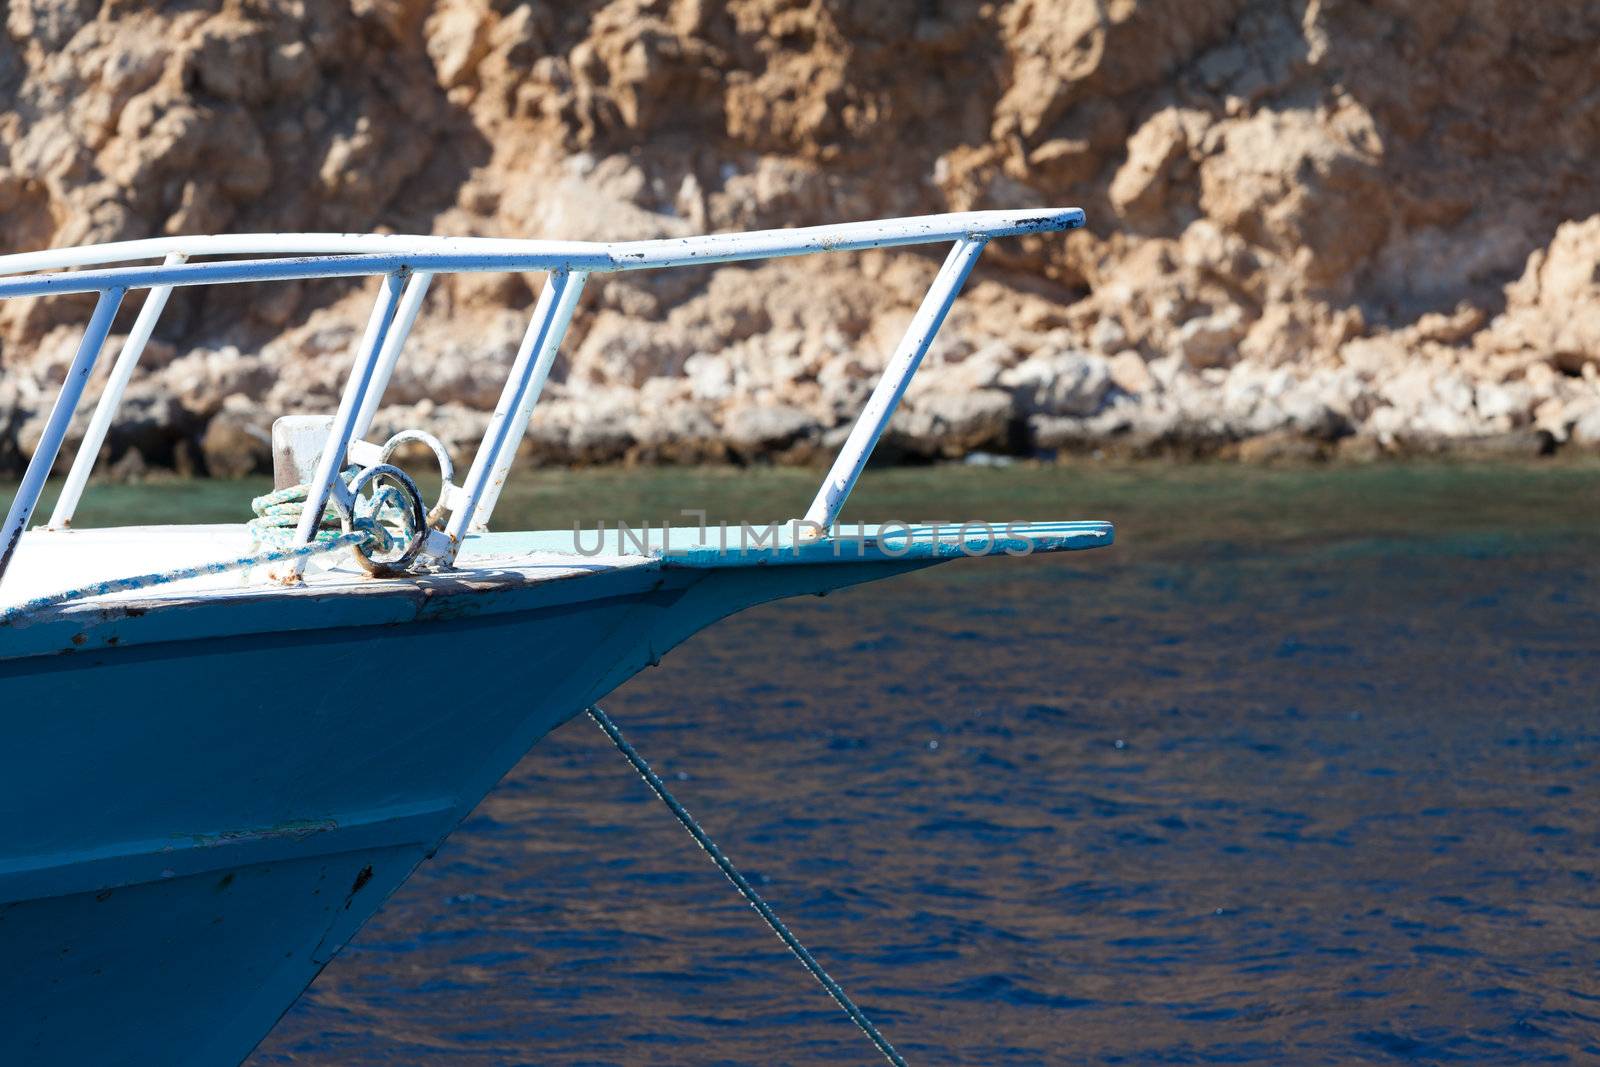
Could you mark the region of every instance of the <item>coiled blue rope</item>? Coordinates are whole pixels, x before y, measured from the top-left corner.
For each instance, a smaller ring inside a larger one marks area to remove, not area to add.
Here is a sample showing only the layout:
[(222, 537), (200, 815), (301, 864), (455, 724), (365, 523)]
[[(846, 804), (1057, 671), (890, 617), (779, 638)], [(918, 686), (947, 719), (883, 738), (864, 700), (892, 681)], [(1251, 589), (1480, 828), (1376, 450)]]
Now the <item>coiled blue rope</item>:
[[(253, 498), (251, 505), (256, 517), (247, 524), (254, 545), (276, 548), (291, 548), (309, 495), (309, 487), (303, 483)], [(390, 551), (404, 542), (394, 533), (394, 528), (405, 529), (407, 516), (404, 494), (393, 485), (382, 485), (370, 496), (356, 500), (351, 529), (366, 535), (364, 540), (357, 542), (370, 552), (380, 553)], [(312, 544), (331, 544), (343, 538), (341, 516), (331, 501), (326, 506), (312, 540)], [(341, 475), (347, 482), (359, 472), (359, 468), (349, 467)]]

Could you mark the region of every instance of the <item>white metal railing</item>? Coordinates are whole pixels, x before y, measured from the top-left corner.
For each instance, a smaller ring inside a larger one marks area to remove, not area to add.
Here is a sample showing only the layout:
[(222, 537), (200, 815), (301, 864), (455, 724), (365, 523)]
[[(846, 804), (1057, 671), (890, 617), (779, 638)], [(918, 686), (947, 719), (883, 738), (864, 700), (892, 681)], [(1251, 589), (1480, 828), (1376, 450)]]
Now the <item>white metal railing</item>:
[[(333, 234), (216, 236), (161, 238), (0, 256), (0, 299), (95, 292), (100, 295), (0, 532), (0, 580), (8, 567), (62, 447), (67, 431), (128, 289), (150, 290), (119, 353), (51, 516), (50, 528), (68, 527), (126, 387), (174, 287), (380, 275), (384, 279), (343, 390), (331, 435), (312, 478), (296, 541), (308, 544), (330, 498), (344, 487), (337, 475), (348, 460), (375, 448), (363, 441), (433, 277), (439, 274), (488, 271), (549, 272), (506, 383), (464, 483), (447, 497), (446, 561), (452, 560), (468, 532), (486, 527), (587, 278), (600, 273), (765, 259), (806, 254), (949, 242), (953, 246), (803, 519), (798, 520), (816, 537), (833, 524), (959, 291), (989, 239), (1079, 228), (1084, 214), (1076, 209), (972, 212), (816, 227), (606, 244), (496, 239)], [(106, 266), (158, 257), (159, 265)], [(197, 257), (227, 257), (209, 262), (191, 262)]]

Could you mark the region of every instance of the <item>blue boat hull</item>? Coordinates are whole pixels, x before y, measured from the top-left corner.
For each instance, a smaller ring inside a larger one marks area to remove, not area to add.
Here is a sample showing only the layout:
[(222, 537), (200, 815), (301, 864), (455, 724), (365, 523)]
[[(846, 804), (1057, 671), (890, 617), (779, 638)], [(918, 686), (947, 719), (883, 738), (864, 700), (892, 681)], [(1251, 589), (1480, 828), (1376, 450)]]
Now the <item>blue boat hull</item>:
[[(8, 828), (0, 868), (0, 1064), (224, 1064), (239, 1062), (358, 928), (531, 745), (701, 627), (757, 601), (876, 577), (855, 567), (588, 577), (556, 585), (613, 587), (522, 590), (528, 603), (405, 624), (318, 627), (166, 642), (128, 642), (148, 616), (107, 624), (124, 635), (90, 633), (76, 652), (0, 662), (5, 743), (0, 748), (0, 814)], [(585, 594), (577, 601), (540, 604), (553, 592)]]
[(939, 557), (924, 554), (769, 566), (686, 562), (597, 571), (562, 580), (451, 587), (451, 578), (373, 584), (372, 593), (334, 597), (279, 590), (239, 601), (69, 612), (9, 633), (0, 664), (0, 1015), (0, 1064), (233, 1064), (245, 1057), (335, 953), (535, 742), (707, 624), (758, 602), (846, 586), (929, 565)]

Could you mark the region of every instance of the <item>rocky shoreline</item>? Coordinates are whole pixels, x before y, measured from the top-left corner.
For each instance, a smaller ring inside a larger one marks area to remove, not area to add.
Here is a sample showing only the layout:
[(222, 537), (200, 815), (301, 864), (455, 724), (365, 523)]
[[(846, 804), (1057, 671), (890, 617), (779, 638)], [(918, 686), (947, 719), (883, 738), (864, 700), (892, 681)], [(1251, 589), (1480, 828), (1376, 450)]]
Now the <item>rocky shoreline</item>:
[[(343, 230), (624, 239), (991, 207), (1081, 204), (1091, 225), (1072, 236), (996, 242), (910, 390), (882, 451), (905, 462), (983, 455), (1233, 456), (1246, 461), (1364, 459), (1421, 454), (1525, 456), (1600, 449), (1600, 64), (1600, 4), (1537, 6), (1455, 0), (1426, 5), (1177, 0), (956, 5), (615, 0), (582, 6), (411, 0), (314, 5), (221, 2), (145, 7), (31, 0), (11, 5), (0, 41), (0, 248), (15, 250), (180, 233)], [(525, 448), (539, 464), (820, 462), (840, 441), (937, 264), (928, 255), (886, 253), (596, 279), (588, 289)], [(175, 296), (109, 440), (101, 469), (121, 478), (161, 469), (230, 477), (262, 468), (273, 417), (331, 408), (372, 289), (331, 283)], [(376, 429), (427, 428), (469, 459), (543, 279), (512, 275), (450, 278), (432, 293)], [(88, 309), (80, 300), (0, 302), (0, 475), (17, 473), (31, 451)]]
[[(919, 372), (879, 451), (882, 458), (914, 463), (979, 454), (1024, 457), (1082, 454), (1183, 460), (1221, 456), (1248, 462), (1358, 460), (1427, 455), (1530, 457), (1564, 451), (1600, 451), (1600, 384), (1592, 373), (1473, 378), (1423, 344), (1353, 342), (1340, 364), (1313, 370), (1243, 364), (1197, 369), (1178, 356), (1146, 360), (1130, 349), (1109, 353), (1083, 348), (1066, 328), (992, 336), (980, 324), (1010, 315), (978, 309), (950, 328)], [(529, 427), (523, 458), (539, 465), (736, 463), (821, 464), (838, 448), (876, 378), (877, 361), (835, 355), (803, 332), (673, 356), (627, 318), (590, 324), (571, 361), (613, 358), (633, 368), (643, 345), (678, 368), (631, 382), (552, 381)], [(337, 304), (326, 312), (341, 325), (291, 332), (251, 354), (232, 346), (177, 353), (153, 344), (147, 371), (132, 384), (104, 451), (101, 474), (126, 480), (154, 469), (232, 477), (268, 470), (270, 422), (279, 414), (332, 410), (356, 319)], [(402, 399), (379, 410), (374, 436), (418, 426), (442, 438), (460, 463), (470, 460), (520, 336), (523, 318), (508, 313), (493, 331), (465, 343), (441, 340), (449, 323), (416, 337), (390, 393)], [(0, 383), (0, 475), (17, 475), (40, 433), (53, 392), (48, 371), (33, 379), (8, 374)], [(793, 278), (747, 283), (775, 299), (793, 291)], [(56, 367), (63, 369), (75, 335), (58, 329)], [(80, 436), (92, 406), (87, 400), (75, 421), (71, 444)]]

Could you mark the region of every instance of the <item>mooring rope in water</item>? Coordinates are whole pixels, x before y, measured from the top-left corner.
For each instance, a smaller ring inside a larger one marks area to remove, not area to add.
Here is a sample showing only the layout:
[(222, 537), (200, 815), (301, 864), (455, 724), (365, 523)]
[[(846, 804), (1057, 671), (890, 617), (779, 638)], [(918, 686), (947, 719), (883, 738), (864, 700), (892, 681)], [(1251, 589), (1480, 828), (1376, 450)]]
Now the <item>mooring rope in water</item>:
[(719, 848), (705, 833), (692, 816), (672, 795), (664, 783), (643, 758), (624, 737), (614, 721), (596, 704), (587, 709), (590, 717), (606, 734), (651, 789), (770, 928), (886, 1058), (897, 1067), (907, 1067), (906, 1062), (854, 1003), (839, 984), (821, 966)]

